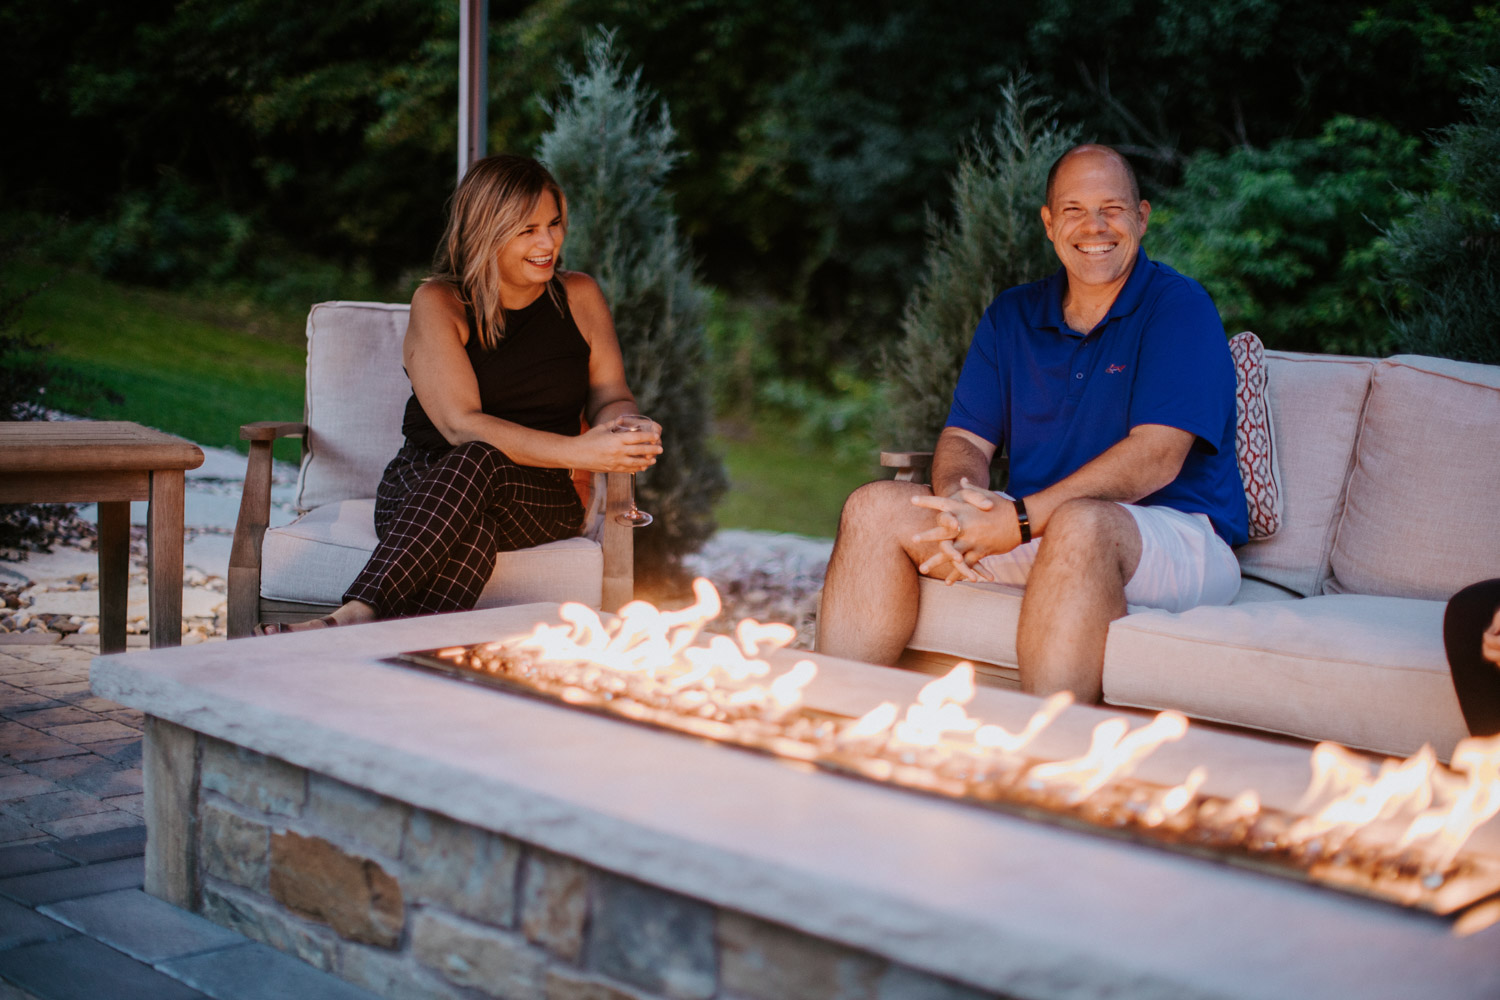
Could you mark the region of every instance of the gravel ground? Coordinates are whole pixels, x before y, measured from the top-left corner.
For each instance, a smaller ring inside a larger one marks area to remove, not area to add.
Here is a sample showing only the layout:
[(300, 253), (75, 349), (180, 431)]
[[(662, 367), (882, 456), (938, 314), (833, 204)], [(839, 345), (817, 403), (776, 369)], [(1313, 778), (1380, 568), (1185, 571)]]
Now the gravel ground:
[[(96, 548), (92, 525), (82, 521), (83, 529), (54, 540), (52, 556), (75, 554), (71, 562), (90, 565), (88, 571), (22, 582), (0, 579), (0, 633), (31, 632), (92, 635), (98, 632), (98, 615), (74, 613), (68, 606), (81, 603), (97, 607), (95, 600), (79, 602), (70, 595), (97, 590)], [(183, 643), (189, 644), (227, 636), (224, 608), (228, 588), (224, 579), (189, 566), (184, 569)], [(145, 528), (134, 525), (131, 530), (129, 586), (134, 592), (144, 591), (148, 584)], [(0, 551), (0, 560), (21, 576), (38, 576), (27, 564), (50, 559), (45, 554), (35, 554), (22, 561), (19, 553)], [(130, 635), (147, 635), (150, 627), (143, 613), (127, 617), (126, 632)], [(130, 610), (145, 610), (134, 599)]]
[(720, 592), (726, 610), (706, 628), (711, 631), (728, 633), (740, 619), (748, 617), (764, 622), (785, 622), (797, 627), (798, 635), (793, 648), (812, 649), (817, 609), (832, 541), (796, 535), (726, 529), (717, 533), (700, 552), (686, 558), (683, 565), (694, 574), (708, 578)]
[[(726, 530), (715, 535), (701, 551), (683, 560), (688, 573), (712, 580), (724, 602), (724, 612), (706, 627), (711, 632), (728, 633), (741, 618), (791, 623), (799, 632), (793, 648), (812, 648), (817, 606), (832, 541), (779, 533)], [(97, 617), (49, 610), (70, 604), (67, 594), (98, 589), (97, 572), (76, 572), (64, 578), (28, 583), (0, 581), (0, 632), (97, 633)], [(184, 642), (199, 642), (225, 635), (224, 580), (189, 566), (184, 572), (184, 585), (195, 599), (184, 603)], [(93, 525), (78, 520), (59, 530), (53, 548), (91, 554), (95, 551)], [(132, 528), (131, 587), (146, 586), (144, 528)], [(0, 552), (0, 561), (9, 562), (17, 573), (27, 575), (27, 562), (16, 560), (17, 553)], [(126, 630), (134, 635), (148, 632), (145, 617), (129, 618)], [(639, 596), (677, 607), (687, 601), (642, 592)]]

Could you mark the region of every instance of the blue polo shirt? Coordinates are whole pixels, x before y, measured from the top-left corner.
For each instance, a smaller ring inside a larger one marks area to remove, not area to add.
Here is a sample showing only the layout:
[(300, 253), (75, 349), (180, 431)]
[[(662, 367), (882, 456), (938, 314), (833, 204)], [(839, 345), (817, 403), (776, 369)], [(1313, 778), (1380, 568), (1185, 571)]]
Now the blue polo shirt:
[(1024, 497), (1060, 481), (1127, 436), (1139, 424), (1161, 424), (1191, 432), (1196, 439), (1176, 480), (1137, 503), (1208, 515), (1216, 532), (1231, 546), (1247, 541), (1247, 508), (1235, 454), (1236, 378), (1222, 323), (1213, 302), (1201, 285), (1139, 251), (1131, 274), (1103, 321), (1086, 336), (1066, 326), (1062, 303), (1067, 277), (1062, 268), (1048, 279), (1006, 290), (988, 307), (975, 331), (946, 422), (1010, 450), (1010, 493)]

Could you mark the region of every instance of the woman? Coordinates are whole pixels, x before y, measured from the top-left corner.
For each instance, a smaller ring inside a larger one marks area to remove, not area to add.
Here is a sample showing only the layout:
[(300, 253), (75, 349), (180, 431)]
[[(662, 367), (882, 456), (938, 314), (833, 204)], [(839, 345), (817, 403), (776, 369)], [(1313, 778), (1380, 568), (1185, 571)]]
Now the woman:
[(1449, 599), (1444, 618), (1444, 641), (1453, 682), (1470, 734), (1474, 736), (1488, 736), (1500, 732), (1500, 578), (1470, 585)]
[[(636, 411), (608, 307), (596, 282), (585, 274), (557, 269), (567, 223), (566, 201), (558, 184), (540, 164), (528, 158), (498, 154), (475, 163), (456, 189), (433, 275), (414, 293), (402, 356), (413, 387), (402, 428), (407, 441), (388, 466), (377, 491), (375, 519), (379, 545), (332, 615), (295, 625), (262, 625), (263, 634), (351, 624), (381, 618), (471, 609), (492, 572), (496, 553), (577, 535), (585, 516), (568, 470), (638, 472), (652, 465), (661, 451), (659, 429), (611, 433), (616, 418)], [(591, 429), (580, 434), (580, 415)]]

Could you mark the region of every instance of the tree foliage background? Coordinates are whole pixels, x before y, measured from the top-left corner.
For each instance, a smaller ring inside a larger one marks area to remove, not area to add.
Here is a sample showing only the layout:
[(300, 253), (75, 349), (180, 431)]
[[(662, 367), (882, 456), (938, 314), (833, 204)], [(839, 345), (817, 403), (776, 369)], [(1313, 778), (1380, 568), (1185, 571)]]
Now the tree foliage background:
[(1388, 296), (1396, 301), (1395, 341), (1402, 350), (1500, 365), (1500, 330), (1495, 319), (1500, 313), (1500, 73), (1489, 67), (1475, 77), (1475, 92), (1467, 101), (1473, 117), (1441, 132), (1436, 160), (1440, 178), (1435, 190), (1415, 197), (1412, 210), (1386, 232), (1393, 281)]
[(652, 530), (636, 533), (637, 574), (672, 573), (681, 554), (694, 551), (714, 532), (713, 505), (725, 488), (724, 470), (707, 443), (712, 418), (704, 326), (705, 293), (696, 284), (691, 253), (677, 230), (677, 220), (665, 184), (678, 157), (669, 113), (641, 83), (639, 71), (629, 72), (609, 33), (589, 41), (584, 69), (564, 75), (564, 97), (551, 109), (554, 125), (541, 139), (537, 151), (568, 195), (570, 226), (562, 264), (596, 277), (610, 307), (626, 363), (626, 375), (641, 410), (663, 426), (664, 453), (655, 466), (636, 478), (637, 503), (654, 516)]
[[(951, 183), (974, 134), (1003, 109), (1002, 83), (1026, 71), (1058, 127), (1120, 146), (1134, 157), (1157, 212), (1147, 246), (1199, 277), (1218, 298), (1230, 326), (1255, 326), (1270, 346), (1377, 351), (1414, 337), (1423, 294), (1408, 282), (1433, 280), (1403, 218), (1477, 200), (1448, 169), (1468, 164), (1445, 127), (1492, 128), (1463, 105), (1473, 74), (1500, 61), (1500, 8), (1461, 0), (1329, 0), (1316, 4), (1286, 0), (937, 0), (919, 5), (873, 0), (491, 0), (489, 148), (533, 153), (552, 124), (548, 108), (598, 25), (611, 30), (671, 112), (681, 158), (665, 183), (703, 280), (735, 303), (753, 303), (757, 345), (778, 375), (824, 391), (871, 372), (902, 335), (909, 295), (925, 277), (924, 250), (933, 226), (956, 225)], [(303, 302), (346, 294), (352, 283), (395, 288), (423, 269), (439, 232), (456, 156), (457, 0), (355, 0), (328, 6), (282, 0), (57, 0), (0, 7), (11, 154), (0, 160), (0, 193), (7, 219), (68, 216), (66, 253), (103, 274), (142, 283), (242, 282), (275, 300)], [(1399, 295), (1388, 295), (1390, 247), (1406, 247)]]
[(1044, 187), (1051, 164), (1077, 141), (1077, 128), (1061, 128), (1049, 120), (1056, 108), (1033, 93), (1031, 81), (1022, 77), (1001, 87), (1001, 107), (988, 134), (977, 133), (962, 158), (952, 183), (952, 222), (933, 213), (929, 219), (928, 254), (924, 270), (908, 301), (902, 320), (902, 336), (880, 366), (891, 399), (890, 445), (915, 450), (929, 449), (946, 421), (951, 396), (974, 330), (985, 308), (1005, 288), (1040, 279), (1057, 268), (1057, 258), (1038, 222), (1036, 191)]

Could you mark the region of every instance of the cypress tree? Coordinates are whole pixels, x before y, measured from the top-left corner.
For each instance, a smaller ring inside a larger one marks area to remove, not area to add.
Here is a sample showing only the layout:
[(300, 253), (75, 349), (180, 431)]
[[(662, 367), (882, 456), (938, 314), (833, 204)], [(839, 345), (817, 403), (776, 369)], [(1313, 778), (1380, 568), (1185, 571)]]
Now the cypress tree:
[(585, 70), (564, 69), (563, 97), (549, 108), (553, 125), (540, 141), (539, 154), (562, 186), (568, 198), (569, 230), (563, 254), (563, 266), (590, 274), (599, 282), (612, 313), (624, 356), (627, 378), (642, 411), (663, 426), (663, 452), (654, 467), (636, 477), (637, 504), (655, 517), (653, 525), (635, 532), (636, 573), (647, 580), (677, 574), (681, 557), (698, 549), (716, 530), (711, 508), (727, 486), (722, 464), (708, 446), (711, 416), (705, 330), (706, 295), (696, 281), (690, 250), (680, 234), (666, 179), (679, 157), (668, 109), (640, 82), (640, 71), (627, 72), (611, 32), (602, 32), (587, 43)]
[(1472, 121), (1450, 126), (1440, 134), (1435, 155), (1440, 179), (1437, 189), (1416, 200), (1409, 214), (1385, 233), (1395, 293), (1392, 297), (1393, 331), (1402, 349), (1419, 353), (1493, 364), (1500, 363), (1500, 333), (1494, 317), (1500, 312), (1500, 72), (1490, 66), (1475, 77), (1476, 91), (1466, 101), (1472, 113)]
[(1078, 129), (1060, 127), (1055, 120), (1055, 104), (1033, 95), (1031, 81), (1023, 75), (1001, 87), (1001, 105), (988, 136), (977, 131), (952, 178), (952, 221), (944, 221), (929, 209), (927, 253), (923, 271), (904, 308), (899, 342), (883, 355), (881, 366), (891, 404), (891, 424), (885, 436), (887, 448), (932, 449), (946, 418), (960, 369), (979, 318), (995, 296), (1008, 287), (1039, 279), (1057, 268), (1058, 261), (1039, 220), (1047, 173), (1054, 160), (1077, 142)]

